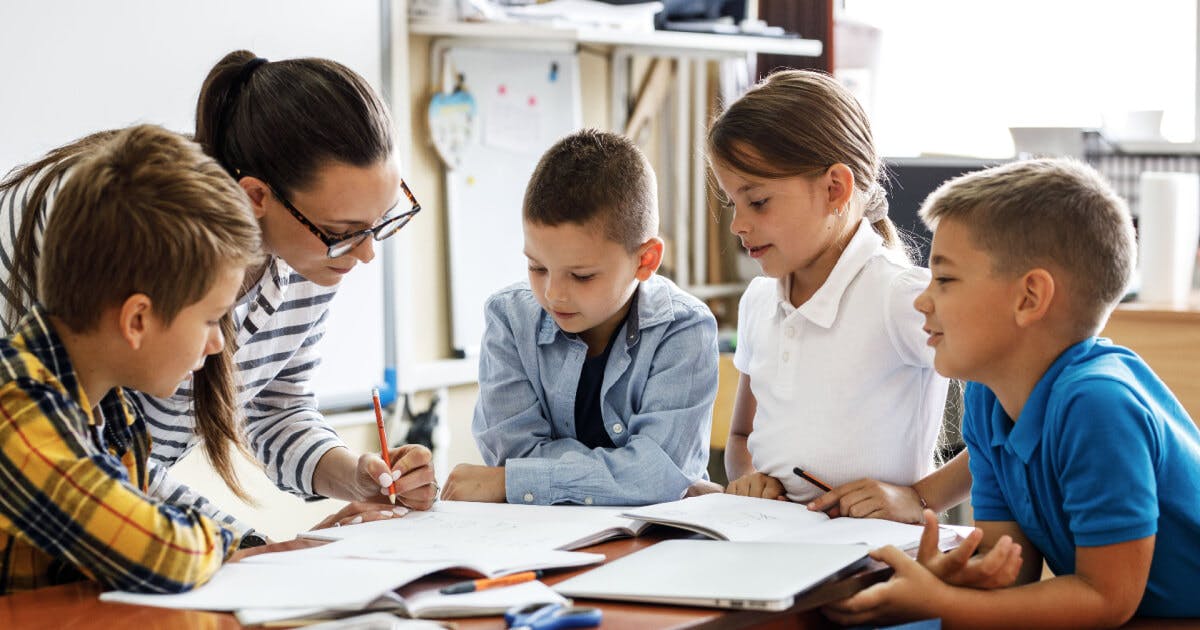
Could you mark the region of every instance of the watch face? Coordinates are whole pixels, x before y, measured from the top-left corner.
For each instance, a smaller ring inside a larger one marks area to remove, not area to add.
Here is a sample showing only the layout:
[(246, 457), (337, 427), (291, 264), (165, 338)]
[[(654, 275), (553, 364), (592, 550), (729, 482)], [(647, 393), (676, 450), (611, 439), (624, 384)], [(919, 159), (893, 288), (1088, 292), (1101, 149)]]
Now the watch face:
[(243, 537), (241, 542), (239, 548), (244, 549), (267, 545), (267, 540), (259, 534), (252, 533)]

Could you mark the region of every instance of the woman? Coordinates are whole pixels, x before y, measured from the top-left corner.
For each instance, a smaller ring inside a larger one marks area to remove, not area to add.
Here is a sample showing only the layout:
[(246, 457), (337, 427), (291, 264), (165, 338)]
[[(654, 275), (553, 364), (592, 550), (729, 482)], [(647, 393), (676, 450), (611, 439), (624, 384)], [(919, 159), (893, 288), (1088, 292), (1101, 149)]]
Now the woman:
[[(374, 259), (374, 242), (392, 235), (420, 209), (401, 177), (393, 151), (392, 125), (386, 107), (361, 76), (333, 61), (309, 58), (269, 62), (248, 51), (234, 51), (216, 63), (203, 84), (197, 109), (195, 140), (229, 172), (248, 195), (263, 232), (266, 263), (247, 272), (237, 306), (226, 330), (233, 341), (224, 361), (210, 360), (204, 371), (166, 400), (141, 394), (137, 401), (147, 416), (153, 439), (151, 493), (175, 503), (188, 503), (239, 530), (249, 529), (166, 475), (165, 470), (202, 441), (212, 465), (236, 494), (246, 497), (232, 470), (225, 433), (244, 430), (253, 451), (276, 486), (304, 498), (329, 497), (358, 502), (319, 525), (331, 525), (380, 517), (385, 488), (395, 482), (398, 500), (410, 508), (428, 509), (437, 493), (428, 449), (407, 445), (391, 451), (387, 464), (376, 454), (350, 452), (318, 411), (308, 382), (320, 358), (314, 347), (323, 335), (328, 306), (343, 275)], [(113, 132), (100, 132), (54, 151), (36, 163), (20, 168), (0, 183), (0, 216), (10, 228), (0, 240), (0, 269), (8, 276), (2, 288), (8, 329), (34, 300), (41, 233), (55, 194), (80, 156)], [(221, 386), (213, 371), (236, 369), (242, 391)], [(231, 421), (245, 410), (244, 425)], [(196, 423), (196, 417), (225, 420)]]

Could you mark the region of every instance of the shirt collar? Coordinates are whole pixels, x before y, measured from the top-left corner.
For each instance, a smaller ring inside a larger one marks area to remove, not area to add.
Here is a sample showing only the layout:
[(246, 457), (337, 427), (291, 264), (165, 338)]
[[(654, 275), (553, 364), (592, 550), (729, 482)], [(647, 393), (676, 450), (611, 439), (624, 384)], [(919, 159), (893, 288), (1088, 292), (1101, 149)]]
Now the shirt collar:
[(25, 349), (46, 369), (53, 380), (49, 381), (43, 376), (37, 379), (48, 382), (51, 386), (59, 385), (63, 393), (73, 398), (87, 417), (89, 425), (104, 425), (106, 417), (120, 418), (127, 424), (133, 421), (125, 399), (119, 388), (109, 393), (93, 407), (77, 378), (72, 362), (61, 339), (51, 324), (47, 313), (42, 305), (34, 303), (25, 317), (14, 331), (13, 338), (24, 345)]
[(784, 318), (796, 312), (815, 324), (824, 328), (830, 328), (836, 320), (839, 308), (846, 290), (871, 258), (883, 249), (883, 241), (864, 217), (860, 222), (853, 236), (840, 256), (829, 276), (817, 291), (803, 304), (798, 307), (792, 307), (790, 300), (790, 291), (791, 285), (790, 274), (780, 279), (777, 285), (777, 295), (779, 307), (776, 312)]
[(1055, 385), (1064, 370), (1083, 356), (1087, 355), (1098, 341), (1095, 337), (1090, 337), (1069, 347), (1060, 354), (1041, 377), (1024, 404), (1017, 422), (1013, 423), (1005, 412), (997, 399), (992, 410), (992, 446), (1001, 446), (1007, 442), (1010, 448), (1023, 462), (1028, 463), (1041, 440), (1046, 422), (1046, 415)]
[[(639, 283), (631, 299), (630, 312), (626, 319), (624, 336), (626, 348), (631, 348), (639, 342), (642, 330), (674, 319), (674, 313), (671, 301), (670, 289), (666, 280), (653, 275), (649, 280)], [(538, 345), (546, 345), (554, 342), (557, 334), (565, 334), (544, 309), (539, 309), (540, 320), (537, 341)]]

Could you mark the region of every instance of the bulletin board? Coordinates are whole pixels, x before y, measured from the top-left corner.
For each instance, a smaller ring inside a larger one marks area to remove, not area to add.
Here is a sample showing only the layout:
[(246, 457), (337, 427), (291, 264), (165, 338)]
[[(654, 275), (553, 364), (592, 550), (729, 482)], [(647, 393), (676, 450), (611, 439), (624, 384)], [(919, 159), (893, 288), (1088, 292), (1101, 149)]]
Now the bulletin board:
[(461, 76), (464, 87), (474, 98), (477, 112), (470, 140), (464, 145), (458, 167), (446, 169), (448, 221), (449, 278), (452, 325), (452, 343), (456, 351), (466, 355), (477, 355), (484, 326), (483, 307), (488, 295), (527, 276), (520, 207), (528, 180), (541, 155), (557, 140), (581, 128), (581, 114), (578, 58), (576, 53), (461, 47), (449, 48), (444, 62), (450, 76)]

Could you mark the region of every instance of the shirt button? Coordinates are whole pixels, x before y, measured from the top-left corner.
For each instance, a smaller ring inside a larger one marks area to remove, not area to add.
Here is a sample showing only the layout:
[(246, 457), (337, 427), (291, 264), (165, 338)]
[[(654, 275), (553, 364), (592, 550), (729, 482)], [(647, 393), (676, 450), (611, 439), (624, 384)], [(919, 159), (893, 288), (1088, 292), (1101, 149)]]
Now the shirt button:
[(781, 360), (786, 363), (789, 359), (789, 353), (790, 352), (784, 351), (781, 356)]
[(528, 503), (528, 502), (532, 502), (534, 498), (532, 494), (533, 493), (525, 493), (523, 497), (524, 501)]
[(623, 432), (623, 426), (618, 423), (611, 426), (614, 433), (619, 434)]
[(795, 331), (794, 327), (790, 326), (789, 326), (785, 328), (785, 333), (788, 338), (791, 338), (795, 336)]
[(594, 500), (590, 497), (586, 497), (584, 500), (585, 505), (592, 505)]

